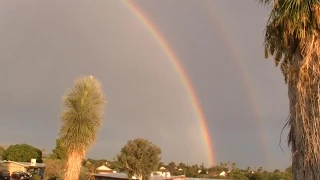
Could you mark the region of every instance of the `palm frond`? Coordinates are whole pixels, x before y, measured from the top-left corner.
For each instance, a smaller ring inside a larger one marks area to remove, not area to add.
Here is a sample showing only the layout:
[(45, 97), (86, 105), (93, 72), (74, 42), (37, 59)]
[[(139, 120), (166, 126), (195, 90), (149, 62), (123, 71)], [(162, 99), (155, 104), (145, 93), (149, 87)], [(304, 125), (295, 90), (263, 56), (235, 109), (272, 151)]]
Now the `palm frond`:
[(314, 9), (318, 8), (320, 4), (319, 0), (259, 0), (259, 2), (272, 7), (266, 27), (265, 32), (265, 56), (267, 59), (270, 55), (274, 57), (275, 65), (280, 67), (281, 70), (286, 80), (290, 74), (284, 74), (291, 72), (285, 68), (289, 68), (293, 55), (295, 51), (298, 46), (302, 47), (307, 44), (315, 29), (318, 28), (319, 24), (316, 18), (315, 19)]
[(97, 80), (91, 76), (81, 77), (75, 81), (74, 88), (69, 91), (63, 99), (64, 101), (64, 111), (61, 116), (62, 126), (60, 130), (60, 136), (69, 152), (72, 151), (77, 150), (81, 151), (85, 150), (93, 144), (96, 139), (98, 129), (102, 126), (102, 121), (103, 107), (105, 103), (105, 99), (101, 87), (101, 83)]
[(258, 0), (259, 2), (260, 3), (266, 5), (267, 5), (271, 4), (273, 0)]

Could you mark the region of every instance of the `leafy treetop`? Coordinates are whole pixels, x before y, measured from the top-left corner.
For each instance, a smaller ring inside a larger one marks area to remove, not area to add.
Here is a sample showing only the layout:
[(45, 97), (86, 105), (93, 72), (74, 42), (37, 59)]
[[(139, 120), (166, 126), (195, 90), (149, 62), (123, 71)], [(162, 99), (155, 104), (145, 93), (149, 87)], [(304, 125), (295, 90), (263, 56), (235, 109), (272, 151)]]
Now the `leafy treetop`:
[(66, 148), (63, 147), (63, 144), (61, 139), (56, 139), (56, 145), (55, 149), (52, 150), (52, 154), (50, 154), (50, 158), (55, 159), (59, 159), (63, 160), (67, 159), (67, 152)]
[(8, 160), (20, 162), (30, 162), (32, 158), (37, 160), (37, 162), (42, 163), (42, 154), (41, 150), (34, 147), (30, 145), (26, 144), (18, 144), (14, 145), (10, 145), (4, 152), (3, 150), (2, 159), (4, 160)]
[(0, 146), (0, 157), (1, 157), (5, 149), (3, 146)]
[(151, 173), (155, 170), (156, 170), (159, 164), (161, 157), (160, 158), (161, 153), (161, 149), (147, 140), (140, 138), (138, 138), (133, 140), (129, 140), (126, 145), (122, 148), (120, 153), (117, 157), (119, 162), (121, 163), (125, 170), (128, 175), (128, 178), (131, 179), (133, 175), (138, 176), (140, 180), (141, 179), (144, 180), (148, 180)]

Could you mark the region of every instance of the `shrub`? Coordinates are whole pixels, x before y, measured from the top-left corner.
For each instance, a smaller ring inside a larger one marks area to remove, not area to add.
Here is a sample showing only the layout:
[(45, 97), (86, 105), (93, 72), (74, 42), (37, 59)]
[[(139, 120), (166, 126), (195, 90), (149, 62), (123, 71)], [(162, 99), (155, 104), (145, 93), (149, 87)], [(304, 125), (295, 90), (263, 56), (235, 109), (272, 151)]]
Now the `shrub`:
[(29, 179), (32, 180), (41, 180), (41, 177), (37, 174), (36, 174), (32, 175), (33, 176)]

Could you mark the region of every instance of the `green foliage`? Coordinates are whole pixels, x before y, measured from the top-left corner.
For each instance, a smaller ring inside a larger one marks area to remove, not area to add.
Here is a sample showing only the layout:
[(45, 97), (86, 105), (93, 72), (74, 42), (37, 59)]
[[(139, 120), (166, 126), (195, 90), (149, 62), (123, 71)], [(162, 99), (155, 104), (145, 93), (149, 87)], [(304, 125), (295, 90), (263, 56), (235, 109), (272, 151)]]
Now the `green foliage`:
[(186, 166), (186, 164), (185, 164), (181, 162), (181, 163), (178, 164), (178, 167), (184, 169)]
[[(238, 168), (234, 168), (231, 172), (228, 172), (226, 178), (218, 175), (223, 171), (227, 172), (225, 169), (226, 163), (221, 163), (220, 165), (214, 166), (207, 168), (202, 164), (200, 166), (196, 165), (187, 165), (183, 163), (178, 164), (171, 162), (167, 165), (159, 161), (158, 168), (164, 167), (169, 170), (172, 176), (177, 175), (186, 175), (187, 177), (198, 178), (228, 179), (241, 180), (261, 180), (259, 179), (268, 180), (292, 180), (291, 167), (286, 168), (286, 170), (282, 171), (276, 169), (270, 172), (264, 171), (262, 167), (252, 171), (255, 173), (251, 173), (252, 169), (248, 167), (242, 170)], [(98, 166), (105, 165), (109, 167), (109, 168), (118, 172), (128, 172), (126, 168), (123, 167), (124, 163), (119, 161), (116, 159), (109, 161), (105, 159), (93, 159), (89, 158), (83, 161), (80, 175), (79, 179), (84, 179), (89, 178), (90, 173), (96, 173), (95, 170)], [(45, 178), (50, 177), (49, 179), (63, 179), (64, 169), (64, 161), (57, 159), (46, 159), (45, 162), (47, 166)], [(199, 173), (198, 171), (205, 169), (205, 171)], [(229, 164), (231, 167), (235, 165), (231, 163)], [(143, 178), (148, 178), (148, 175)], [(181, 171), (178, 170), (181, 168)], [(206, 173), (208, 170), (208, 174)]]
[(95, 173), (97, 168), (102, 165), (108, 166), (110, 169), (115, 170), (118, 172), (119, 172), (123, 169), (118, 161), (109, 161), (105, 159), (94, 159), (88, 158), (82, 162), (82, 165), (86, 167), (89, 171), (90, 172)]
[(228, 175), (233, 178), (235, 180), (248, 180), (248, 176), (247, 178), (243, 172), (242, 173), (240, 169), (236, 168), (234, 168), (232, 172), (230, 172), (232, 173)]
[(84, 159), (83, 165), (85, 165), (85, 166), (89, 164), (91, 164), (95, 166), (96, 167), (100, 167), (98, 166), (105, 165), (106, 163), (110, 164), (108, 163), (111, 162), (105, 159), (93, 159), (89, 158), (85, 160)]
[(61, 118), (62, 125), (60, 129), (60, 135), (62, 146), (66, 149), (68, 158), (67, 159), (66, 170), (64, 178), (66, 180), (73, 180), (79, 178), (80, 170), (84, 156), (85, 156), (86, 152), (96, 140), (98, 131), (102, 125), (102, 119), (103, 109), (105, 102), (104, 94), (103, 94), (100, 82), (91, 76), (81, 77), (75, 81), (73, 89), (69, 90), (69, 91), (64, 98), (64, 109), (62, 113)]
[(209, 174), (219, 174), (220, 172), (225, 171), (226, 173), (227, 169), (226, 170), (223, 166), (219, 165), (216, 165), (218, 166), (213, 166), (208, 169)]
[(66, 148), (63, 147), (63, 144), (61, 139), (56, 139), (56, 145), (55, 149), (52, 150), (52, 152), (49, 157), (53, 159), (59, 159), (63, 160), (67, 159), (67, 153)]
[(41, 177), (37, 174), (36, 174), (32, 175), (33, 176), (29, 179), (32, 180), (41, 180)]
[(319, 25), (316, 21), (316, 14), (309, 9), (315, 10), (318, 5), (319, 7), (319, 1), (317, 0), (300, 1), (294, 0), (279, 1), (263, 0), (259, 0), (264, 3), (271, 5), (272, 9), (266, 26), (265, 39), (265, 56), (267, 59), (269, 54), (274, 56), (276, 66), (280, 65), (280, 68), (284, 76), (286, 82), (292, 70), (291, 63), (293, 56), (298, 46), (300, 50), (303, 50), (306, 44), (310, 43), (310, 38), (313, 34), (315, 30), (317, 30)]
[[(64, 175), (65, 171), (65, 161), (58, 159), (49, 159), (45, 161), (46, 164), (45, 179), (52, 180), (63, 180)], [(90, 175), (89, 169), (87, 167), (83, 166), (82, 165), (80, 172), (78, 180), (88, 180)]]
[[(284, 171), (277, 170), (277, 169), (272, 172), (270, 172), (264, 171), (262, 167), (259, 168), (253, 171), (255, 172), (251, 174), (252, 170), (250, 167), (246, 167), (248, 168), (242, 170), (238, 168), (237, 168), (235, 163), (220, 163), (220, 165), (213, 166), (209, 168), (205, 168), (202, 163), (199, 168), (197, 165), (185, 165), (184, 169), (182, 170), (184, 171), (186, 176), (192, 178), (203, 178), (224, 179), (246, 180), (291, 180), (292, 178), (290, 170), (290, 167), (288, 168)], [(220, 176), (218, 175), (223, 171), (227, 172), (227, 176), (226, 177)], [(198, 173), (198, 170), (202, 170), (203, 169), (207, 169), (208, 173)], [(232, 172), (228, 171), (228, 164), (234, 168), (230, 171)]]
[(201, 164), (199, 169), (201, 170), (200, 174), (206, 174), (208, 170), (207, 167), (206, 169), (203, 163)]
[(158, 167), (158, 169), (165, 166), (163, 162), (159, 162)]
[(185, 171), (185, 175), (188, 177), (198, 178), (199, 177), (199, 173), (198, 172), (199, 168), (198, 165), (193, 165), (191, 166), (187, 166), (186, 170)]
[(161, 157), (160, 158), (161, 153), (161, 149), (147, 140), (139, 138), (133, 140), (129, 140), (126, 145), (122, 148), (119, 155), (117, 156), (118, 160), (124, 168), (130, 179), (133, 175), (139, 176), (137, 177), (142, 177), (143, 180), (148, 180), (149, 177), (152, 172), (156, 170), (159, 164)]
[(278, 172), (279, 173), (270, 173), (269, 176), (268, 180), (291, 180), (292, 178), (292, 176), (291, 175), (286, 173), (282, 173)]
[(286, 168), (285, 171), (286, 173), (291, 174), (292, 172), (292, 166), (290, 166)]
[(249, 178), (249, 180), (265, 180), (266, 179), (264, 174), (260, 173), (256, 173), (252, 174)]
[(47, 159), (43, 162), (46, 164), (45, 177), (45, 179), (53, 179), (62, 180), (64, 175), (65, 170), (65, 161), (60, 159)]
[(90, 173), (88, 168), (82, 166), (80, 172), (79, 180), (88, 180), (90, 178), (90, 174), (88, 173)]
[(102, 125), (102, 121), (103, 107), (105, 103), (105, 99), (101, 87), (101, 83), (97, 80), (91, 76), (81, 77), (75, 81), (74, 88), (69, 91), (64, 98), (64, 110), (61, 117), (62, 125), (60, 130), (60, 134), (63, 145), (67, 150), (69, 154), (69, 152), (84, 152), (95, 142), (98, 130)]
[(118, 161), (113, 161), (109, 162), (109, 168), (114, 170), (118, 172), (120, 172), (124, 171), (124, 168), (122, 164)]
[(20, 162), (30, 162), (32, 158), (33, 159), (36, 159), (39, 163), (43, 162), (42, 157), (42, 151), (30, 145), (26, 144), (17, 144), (15, 145), (10, 145), (4, 152), (3, 150), (2, 159), (4, 160), (8, 160)]
[(237, 167), (236, 163), (232, 163), (231, 166), (232, 166), (232, 170), (236, 170), (237, 168)]
[(276, 170), (273, 172), (256, 173), (252, 174), (247, 174), (247, 177), (249, 177), (249, 180), (291, 180), (292, 178), (291, 174), (286, 172), (282, 172), (278, 170)]
[(0, 157), (1, 157), (3, 153), (5, 150), (6, 149), (2, 146), (0, 146)]
[(175, 162), (170, 162), (167, 167), (166, 169), (174, 175), (175, 175), (176, 167), (176, 166)]

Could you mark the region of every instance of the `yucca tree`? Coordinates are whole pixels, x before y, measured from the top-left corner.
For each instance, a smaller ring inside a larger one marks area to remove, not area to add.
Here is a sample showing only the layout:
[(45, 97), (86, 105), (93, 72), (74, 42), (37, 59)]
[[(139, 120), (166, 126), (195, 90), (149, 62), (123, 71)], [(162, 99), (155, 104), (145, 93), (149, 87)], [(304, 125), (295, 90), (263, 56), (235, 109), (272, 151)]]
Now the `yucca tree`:
[(288, 142), (291, 147), (292, 153), (292, 160), (293, 178), (296, 180), (320, 180), (320, 90), (320, 33), (320, 7), (319, 0), (261, 0), (259, 1), (266, 4), (271, 7), (271, 12), (266, 26), (265, 39), (265, 54), (267, 59), (270, 54), (274, 58), (276, 66), (280, 66), (282, 72), (285, 80), (288, 86), (288, 91), (290, 111), (290, 115), (288, 119), (290, 130), (288, 137)]
[(61, 117), (62, 125), (60, 132), (60, 136), (65, 148), (67, 149), (67, 155), (68, 157), (66, 165), (65, 180), (77, 180), (79, 177), (81, 167), (83, 159), (87, 151), (95, 141), (97, 136), (97, 132), (102, 125), (102, 119), (103, 109), (105, 102), (104, 94), (101, 88), (101, 83), (92, 76), (88, 76), (86, 77), (82, 77), (76, 80), (73, 88), (67, 93), (63, 99), (64, 103), (64, 110)]

